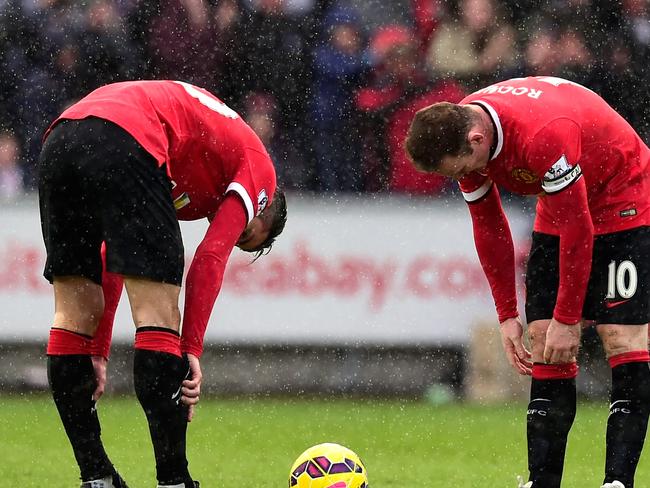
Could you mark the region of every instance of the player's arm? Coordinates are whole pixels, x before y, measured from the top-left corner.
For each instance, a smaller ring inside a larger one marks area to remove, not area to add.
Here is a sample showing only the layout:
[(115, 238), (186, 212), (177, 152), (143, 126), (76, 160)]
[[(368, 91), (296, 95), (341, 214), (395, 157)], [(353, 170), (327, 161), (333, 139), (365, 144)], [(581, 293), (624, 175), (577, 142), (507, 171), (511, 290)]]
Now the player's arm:
[(501, 204), (498, 190), (490, 179), (477, 173), (473, 173), (460, 180), (461, 189), (468, 206), (472, 220), (475, 245), (480, 262), (491, 289), (498, 315), (503, 346), (509, 363), (519, 373), (525, 375), (531, 374), (530, 352), (523, 345), (523, 328), (518, 315), (516, 291), (514, 245), (509, 225)]
[(560, 272), (558, 293), (553, 318), (562, 323), (574, 325), (580, 322), (591, 266), (594, 232), (594, 228), (589, 208), (586, 185), (578, 162), (581, 154), (580, 137), (580, 129), (573, 121), (562, 119), (553, 122), (537, 134), (529, 151), (529, 159), (531, 166), (541, 175), (544, 194), (540, 198), (540, 202), (560, 237), (560, 251), (559, 262)]
[(214, 304), (220, 290), (227, 261), (231, 253), (248, 222), (246, 210), (240, 197), (235, 192), (229, 192), (214, 216), (202, 241), (198, 247), (189, 269), (186, 281), (184, 314), (181, 341), (181, 348), (184, 353), (188, 353), (200, 358), (203, 350), (203, 339)]
[(509, 225), (502, 207), (498, 189), (488, 177), (473, 173), (460, 180), (461, 191), (468, 205), (472, 221), (475, 246), (483, 270), (488, 280), (497, 311), (499, 322), (518, 316), (516, 291), (514, 246)]
[(546, 335), (546, 343), (544, 353), (544, 362), (564, 364), (575, 361), (579, 345), (581, 316), (591, 269), (594, 230), (587, 202), (585, 179), (581, 178), (570, 187), (555, 195), (543, 196), (560, 233), (559, 280), (559, 287), (552, 320)]
[(194, 256), (186, 280), (185, 301), (181, 339), (181, 351), (186, 354), (190, 365), (191, 377), (182, 383), (182, 402), (189, 406), (188, 421), (192, 420), (194, 413), (194, 406), (199, 400), (201, 388), (202, 376), (199, 359), (203, 351), (203, 341), (209, 318), (222, 284), (226, 263), (232, 251), (248, 222), (247, 215), (243, 201), (236, 193), (232, 192), (227, 194), (211, 221), (207, 231)]
[(528, 150), (530, 166), (542, 176), (542, 187), (545, 193), (539, 200), (560, 239), (559, 262), (559, 286), (552, 319), (547, 332), (544, 360), (551, 363), (572, 363), (578, 351), (582, 313), (591, 267), (594, 233), (594, 228), (589, 208), (586, 184), (578, 162), (581, 155), (581, 130), (575, 122), (567, 119), (560, 119), (551, 123), (536, 135)]
[(108, 361), (109, 356), (115, 315), (123, 289), (123, 279), (121, 275), (113, 273), (107, 272), (105, 268), (105, 245), (102, 245), (101, 251), (103, 264), (102, 287), (104, 298), (104, 310), (91, 344), (91, 355), (102, 357)]
[(115, 314), (121, 295), (123, 287), (123, 279), (121, 275), (107, 272), (105, 264), (105, 245), (102, 245), (101, 251), (103, 264), (102, 287), (104, 298), (104, 310), (90, 346), (90, 352), (96, 379), (96, 388), (93, 394), (93, 400), (97, 401), (102, 395), (105, 389), (107, 363), (109, 358)]
[(559, 277), (559, 288), (553, 316), (558, 322), (571, 325), (578, 324), (581, 320), (584, 301), (591, 269), (594, 229), (588, 205), (586, 185), (583, 178), (578, 178), (571, 186), (560, 192), (543, 196), (545, 204), (557, 227), (560, 236)]

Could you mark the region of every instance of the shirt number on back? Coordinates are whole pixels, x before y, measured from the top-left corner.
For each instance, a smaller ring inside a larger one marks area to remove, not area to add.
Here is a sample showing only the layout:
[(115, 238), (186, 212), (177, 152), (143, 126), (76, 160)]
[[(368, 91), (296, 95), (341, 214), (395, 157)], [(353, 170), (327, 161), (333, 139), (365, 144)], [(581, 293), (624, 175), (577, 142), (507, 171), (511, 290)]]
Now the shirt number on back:
[(174, 82), (181, 85), (190, 96), (198, 100), (201, 104), (227, 118), (235, 119), (239, 117), (239, 115), (225, 104), (219, 100), (215, 99), (204, 93), (191, 84), (179, 81)]
[(536, 77), (537, 80), (543, 82), (551, 84), (557, 87), (564, 84), (569, 84), (583, 89), (589, 91), (593, 93), (593, 91), (586, 87), (578, 83), (557, 77), (547, 76), (540, 77)]
[(616, 298), (616, 292), (622, 299), (629, 299), (635, 294), (638, 282), (637, 270), (633, 262), (626, 260), (621, 262), (617, 267), (616, 261), (611, 261), (608, 266), (608, 291), (606, 296), (607, 300)]

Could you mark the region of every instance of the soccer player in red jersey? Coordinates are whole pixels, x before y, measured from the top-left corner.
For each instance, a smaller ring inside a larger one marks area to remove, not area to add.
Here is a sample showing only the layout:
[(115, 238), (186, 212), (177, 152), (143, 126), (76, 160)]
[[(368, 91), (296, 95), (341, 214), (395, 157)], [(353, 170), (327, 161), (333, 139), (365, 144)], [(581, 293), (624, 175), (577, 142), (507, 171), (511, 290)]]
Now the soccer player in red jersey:
[[(286, 223), (286, 203), (283, 193), (277, 188), (274, 166), (263, 145), (250, 127), (219, 99), (203, 89), (178, 81), (136, 81), (107, 85), (96, 90), (63, 112), (48, 129), (40, 157), (39, 190), (42, 227), (47, 254), (44, 276), (54, 285), (55, 313), (48, 344), (48, 374), (53, 397), (80, 468), (82, 487), (93, 488), (126, 487), (103, 448), (95, 405), (104, 388), (114, 313), (124, 282), (136, 327), (133, 375), (136, 394), (146, 414), (154, 450), (159, 487), (185, 488), (199, 486), (190, 476), (185, 452), (187, 423), (200, 394), (201, 371), (199, 362), (207, 323), (222, 282), (225, 265), (234, 246), (260, 254), (269, 248)], [(208, 218), (210, 225), (193, 258), (186, 278), (185, 307), (182, 322), (178, 302), (184, 268), (184, 251), (178, 220), (190, 220)]]
[[(611, 406), (607, 426), (604, 488), (633, 488), (635, 470), (643, 447), (650, 408), (650, 379), (647, 326), (650, 317), (650, 151), (630, 125), (597, 95), (581, 85), (555, 77), (527, 77), (500, 82), (469, 95), (458, 104), (438, 103), (420, 110), (413, 119), (405, 144), (410, 158), (417, 168), (457, 179), (471, 214), (476, 248), (495, 301), (504, 348), (511, 365), (522, 374), (533, 374), (527, 417), (528, 458), (530, 476), (525, 488), (558, 488), (561, 481), (566, 443), (576, 410), (576, 363), (582, 320), (596, 325), (612, 370)], [(513, 242), (497, 187), (521, 194), (537, 196), (537, 209), (526, 279), (526, 315), (531, 353), (524, 346), (516, 296)]]

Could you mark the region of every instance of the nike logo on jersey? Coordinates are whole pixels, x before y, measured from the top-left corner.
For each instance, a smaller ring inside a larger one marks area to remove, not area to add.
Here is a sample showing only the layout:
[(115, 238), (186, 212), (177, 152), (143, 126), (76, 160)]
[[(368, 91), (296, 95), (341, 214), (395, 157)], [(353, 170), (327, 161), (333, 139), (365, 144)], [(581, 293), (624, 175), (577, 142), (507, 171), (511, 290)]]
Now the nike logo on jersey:
[(606, 307), (611, 309), (621, 305), (629, 301), (629, 299), (625, 299), (627, 300), (613, 301), (606, 301), (605, 304)]

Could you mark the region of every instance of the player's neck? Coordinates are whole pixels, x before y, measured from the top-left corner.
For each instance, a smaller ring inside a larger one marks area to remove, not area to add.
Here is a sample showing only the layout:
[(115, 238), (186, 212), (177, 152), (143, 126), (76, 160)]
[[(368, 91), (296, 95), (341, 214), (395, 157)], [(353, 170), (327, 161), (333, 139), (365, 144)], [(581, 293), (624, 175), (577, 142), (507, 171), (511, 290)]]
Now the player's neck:
[(496, 127), (494, 122), (486, 110), (481, 105), (470, 105), (477, 117), (477, 124), (480, 130), (484, 134), (487, 144), (488, 142), (490, 149), (489, 156), (490, 160), (496, 149), (497, 142), (496, 137)]

